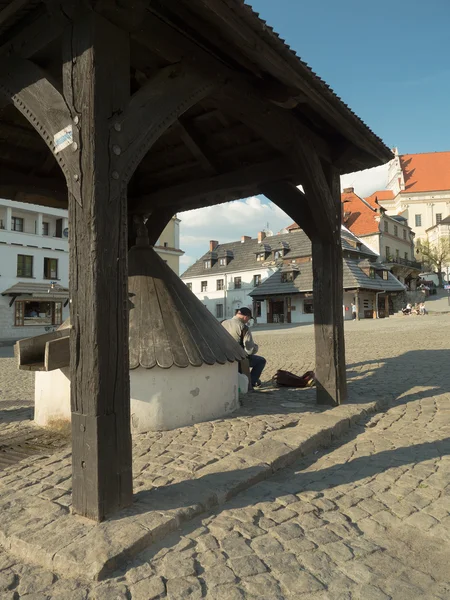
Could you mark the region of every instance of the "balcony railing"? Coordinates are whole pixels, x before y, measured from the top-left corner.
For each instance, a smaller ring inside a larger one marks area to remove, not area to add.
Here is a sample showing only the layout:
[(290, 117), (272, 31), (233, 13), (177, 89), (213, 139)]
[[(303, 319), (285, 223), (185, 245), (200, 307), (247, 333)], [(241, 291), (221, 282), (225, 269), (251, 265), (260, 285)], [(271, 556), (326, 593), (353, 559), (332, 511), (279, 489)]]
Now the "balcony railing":
[(392, 263), (401, 265), (418, 269), (420, 270), (422, 268), (422, 264), (420, 262), (403, 258), (399, 257), (387, 256), (385, 258), (385, 262), (388, 263)]

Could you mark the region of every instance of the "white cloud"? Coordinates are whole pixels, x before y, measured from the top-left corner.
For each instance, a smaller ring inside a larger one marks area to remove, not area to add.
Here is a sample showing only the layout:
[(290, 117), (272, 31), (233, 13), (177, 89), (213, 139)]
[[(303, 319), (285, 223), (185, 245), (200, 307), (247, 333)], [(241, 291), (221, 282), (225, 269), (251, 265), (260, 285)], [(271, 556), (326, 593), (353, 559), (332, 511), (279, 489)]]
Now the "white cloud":
[[(239, 240), (244, 234), (255, 238), (259, 231), (268, 228), (275, 233), (292, 223), (292, 218), (270, 201), (263, 201), (258, 197), (251, 197), (246, 199), (184, 212), (178, 215), (181, 220), (180, 229), (180, 239), (181, 249), (185, 251), (185, 255), (180, 259), (181, 272), (201, 257), (209, 248), (209, 240), (215, 240), (224, 243)], [(376, 168), (341, 176), (341, 190), (345, 187), (354, 187), (357, 194), (363, 197), (386, 187), (388, 164)]]
[(355, 193), (361, 197), (366, 197), (376, 191), (385, 189), (387, 184), (388, 176), (388, 171), (389, 165), (388, 164), (366, 170), (348, 174), (341, 177), (341, 189), (348, 187), (355, 187)]

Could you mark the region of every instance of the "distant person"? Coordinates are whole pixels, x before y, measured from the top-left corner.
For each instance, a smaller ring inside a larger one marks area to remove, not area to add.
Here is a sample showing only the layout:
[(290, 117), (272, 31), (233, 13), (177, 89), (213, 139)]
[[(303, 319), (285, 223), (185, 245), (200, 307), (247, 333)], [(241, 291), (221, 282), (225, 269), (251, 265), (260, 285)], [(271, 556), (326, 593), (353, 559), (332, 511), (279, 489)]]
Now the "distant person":
[(357, 312), (356, 305), (353, 301), (351, 304), (352, 318), (352, 320), (355, 320), (357, 316)]
[(242, 347), (247, 355), (251, 371), (250, 376), (252, 387), (259, 387), (261, 384), (260, 377), (266, 364), (266, 359), (256, 354), (258, 350), (258, 346), (254, 341), (248, 326), (248, 323), (252, 317), (250, 309), (246, 307), (239, 308), (233, 318), (223, 321), (222, 325), (228, 332)]
[(402, 309), (403, 314), (405, 315), (409, 315), (411, 314), (412, 306), (410, 303), (408, 303), (405, 308)]
[(424, 302), (421, 302), (419, 308), (419, 314), (422, 315), (426, 315), (427, 313)]

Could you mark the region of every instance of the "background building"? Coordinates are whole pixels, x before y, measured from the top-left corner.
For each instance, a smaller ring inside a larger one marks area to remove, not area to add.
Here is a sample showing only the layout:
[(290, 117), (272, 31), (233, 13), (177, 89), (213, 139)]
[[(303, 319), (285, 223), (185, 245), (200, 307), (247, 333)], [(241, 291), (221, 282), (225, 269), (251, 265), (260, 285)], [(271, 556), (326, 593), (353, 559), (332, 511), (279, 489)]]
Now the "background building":
[(414, 241), (415, 235), (404, 216), (388, 215), (386, 210), (381, 206), (379, 198), (388, 196), (382, 192), (377, 192), (367, 198), (363, 199), (354, 193), (354, 188), (345, 188), (341, 196), (344, 225), (379, 256), (378, 260), (383, 262), (396, 277), (411, 289), (415, 289), (417, 280), (421, 270), (421, 263), (416, 260)]
[(180, 236), (179, 225), (181, 221), (175, 215), (167, 225), (154, 247), (156, 251), (178, 276), (179, 274), (179, 263), (180, 257), (185, 253), (180, 248)]
[[(287, 229), (290, 233), (267, 236), (261, 231), (256, 239), (245, 236), (238, 242), (220, 244), (216, 241), (211, 241), (209, 251), (183, 274), (182, 279), (218, 320), (232, 317), (237, 309), (246, 306), (250, 308), (258, 323), (274, 323), (281, 322), (296, 323), (313, 321), (314, 308), (311, 242), (304, 232), (294, 224)], [(344, 315), (347, 320), (351, 318), (351, 301), (357, 301), (360, 317), (388, 316), (394, 309), (393, 296), (402, 296), (405, 288), (378, 259), (378, 255), (349, 231), (343, 227), (341, 238), (344, 262)]]
[(423, 153), (419, 154), (399, 155), (398, 150), (394, 148), (395, 158), (390, 162), (387, 189), (382, 194), (390, 190), (391, 196), (379, 197), (379, 203), (386, 210), (388, 215), (400, 215), (407, 219), (408, 223), (416, 235), (416, 239), (426, 239), (428, 229), (438, 224), (444, 219), (450, 215), (450, 152)]
[(68, 211), (1, 199), (0, 204), (0, 339), (17, 339), (34, 336), (57, 327), (69, 315), (68, 296), (69, 259), (68, 252)]

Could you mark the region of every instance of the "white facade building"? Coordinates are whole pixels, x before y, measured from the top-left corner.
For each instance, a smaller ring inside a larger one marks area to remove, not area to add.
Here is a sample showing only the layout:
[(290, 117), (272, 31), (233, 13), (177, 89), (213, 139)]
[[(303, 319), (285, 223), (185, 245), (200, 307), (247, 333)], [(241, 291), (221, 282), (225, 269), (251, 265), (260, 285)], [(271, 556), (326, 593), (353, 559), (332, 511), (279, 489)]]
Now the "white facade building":
[[(264, 252), (265, 248), (275, 237), (267, 237), (265, 232), (259, 232), (257, 241), (248, 236), (243, 236), (240, 242), (229, 243), (220, 246), (217, 241), (210, 241), (210, 251), (199, 261), (187, 269), (181, 277), (187, 286), (218, 320), (231, 318), (240, 307), (247, 307), (253, 310), (253, 301), (249, 294), (259, 285), (271, 276), (279, 267), (273, 262), (257, 260), (257, 250)], [(266, 322), (266, 308), (265, 303), (258, 303), (254, 315), (259, 322)]]
[(420, 239), (427, 239), (427, 230), (436, 225), (450, 215), (450, 152), (441, 152), (405, 155), (399, 155), (398, 150), (394, 148), (395, 157), (389, 165), (388, 180), (387, 188), (392, 191), (392, 198), (380, 198), (379, 202), (386, 210), (388, 215), (401, 215), (407, 219), (409, 224), (416, 236), (416, 242)]
[(33, 336), (53, 330), (69, 316), (68, 295), (69, 256), (68, 251), (68, 212), (64, 210), (0, 199), (0, 340), (14, 340)]

